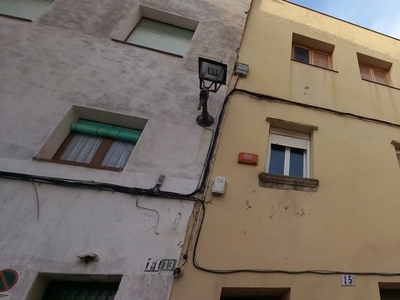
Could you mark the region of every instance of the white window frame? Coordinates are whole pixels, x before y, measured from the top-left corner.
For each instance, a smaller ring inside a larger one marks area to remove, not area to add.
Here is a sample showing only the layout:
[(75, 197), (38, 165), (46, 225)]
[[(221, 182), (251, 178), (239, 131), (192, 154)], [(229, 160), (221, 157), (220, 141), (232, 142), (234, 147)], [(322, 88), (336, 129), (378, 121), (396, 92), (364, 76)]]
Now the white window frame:
[(280, 129), (275, 128), (271, 128), (269, 137), (268, 146), (267, 160), (266, 169), (266, 173), (269, 173), (269, 169), (271, 156), (271, 146), (272, 144), (284, 146), (286, 147), (285, 151), (284, 172), (284, 176), (289, 176), (290, 158), (290, 148), (294, 148), (303, 149), (306, 151), (306, 155), (304, 155), (303, 166), (303, 177), (308, 179), (310, 175), (309, 172), (310, 168), (309, 164), (310, 160), (310, 138), (309, 134)]

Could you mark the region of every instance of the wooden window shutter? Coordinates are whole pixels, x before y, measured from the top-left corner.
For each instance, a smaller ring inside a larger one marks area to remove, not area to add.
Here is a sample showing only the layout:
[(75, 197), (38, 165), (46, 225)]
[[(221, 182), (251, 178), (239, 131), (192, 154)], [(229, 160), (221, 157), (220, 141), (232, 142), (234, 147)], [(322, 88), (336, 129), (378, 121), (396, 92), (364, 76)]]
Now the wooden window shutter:
[(387, 76), (387, 72), (382, 70), (377, 69), (373, 69), (374, 74), (375, 78), (375, 80), (377, 83), (388, 84)]
[(329, 69), (329, 55), (324, 53), (314, 51), (314, 65), (325, 68)]
[(372, 81), (371, 73), (370, 72), (370, 68), (366, 66), (360, 65), (359, 64), (360, 72), (362, 79), (368, 80)]

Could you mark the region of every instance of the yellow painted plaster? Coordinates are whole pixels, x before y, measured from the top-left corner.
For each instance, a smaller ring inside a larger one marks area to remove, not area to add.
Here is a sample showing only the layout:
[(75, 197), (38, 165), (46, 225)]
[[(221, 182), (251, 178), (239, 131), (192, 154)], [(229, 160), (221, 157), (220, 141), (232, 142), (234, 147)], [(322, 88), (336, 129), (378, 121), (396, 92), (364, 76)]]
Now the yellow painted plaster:
[[(204, 268), (218, 270), (256, 269), (275, 270), (335, 270), (339, 272), (399, 272), (400, 227), (397, 222), (400, 211), (400, 172), (392, 140), (400, 140), (400, 128), (316, 109), (252, 98), (243, 94), (234, 94), (230, 101), (216, 155), (211, 177), (224, 176), (229, 180), (224, 196), (213, 197), (208, 189), (206, 194), (207, 210), (197, 250), (197, 262)], [(254, 0), (252, 6), (238, 60), (250, 65), (249, 77), (239, 80), (237, 87), (301, 103), (399, 124), (400, 120), (400, 90), (361, 80), (356, 53), (361, 53), (393, 63), (391, 76), (394, 87), (400, 88), (400, 41), (280, 0)], [(253, 273), (213, 274), (196, 269), (191, 262), (193, 253), (189, 250), (189, 260), (184, 267), (185, 275), (175, 281), (171, 299), (202, 299), (219, 300), (223, 287), (250, 287), (259, 288), (286, 287), (291, 289), (290, 300), (350, 299), (379, 300), (379, 282), (400, 282), (400, 276), (389, 277), (357, 275), (355, 287), (341, 287), (340, 275), (282, 274), (257, 274)], [(258, 174), (265, 171), (269, 130), (268, 117), (319, 127), (311, 135), (311, 177), (320, 180), (319, 190), (313, 193), (259, 187)], [(293, 32), (335, 45), (333, 63), (334, 72), (291, 61), (291, 45)], [(260, 155), (258, 166), (241, 165), (237, 163), (238, 152), (248, 152)], [(192, 251), (194, 241), (187, 238), (191, 245)]]

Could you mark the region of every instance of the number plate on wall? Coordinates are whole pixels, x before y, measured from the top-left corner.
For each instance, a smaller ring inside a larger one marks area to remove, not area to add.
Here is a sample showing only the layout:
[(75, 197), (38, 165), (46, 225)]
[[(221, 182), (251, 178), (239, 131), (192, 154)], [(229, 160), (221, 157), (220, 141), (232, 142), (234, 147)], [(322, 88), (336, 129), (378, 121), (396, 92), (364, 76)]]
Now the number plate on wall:
[(354, 286), (355, 284), (354, 275), (348, 274), (345, 274), (341, 275), (341, 285), (344, 286)]
[(172, 271), (176, 268), (177, 263), (177, 259), (155, 259), (149, 258), (146, 264), (144, 272), (149, 272)]

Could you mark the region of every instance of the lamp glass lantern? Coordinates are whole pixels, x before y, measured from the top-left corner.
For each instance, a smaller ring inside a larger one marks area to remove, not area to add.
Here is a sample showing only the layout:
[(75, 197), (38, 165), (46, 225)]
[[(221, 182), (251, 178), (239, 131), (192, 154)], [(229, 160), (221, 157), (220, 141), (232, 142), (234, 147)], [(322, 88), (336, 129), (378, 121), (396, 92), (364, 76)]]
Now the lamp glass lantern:
[(206, 89), (212, 92), (216, 93), (222, 85), (226, 85), (227, 69), (227, 65), (222, 63), (203, 58), (199, 57), (199, 71), (200, 89)]

